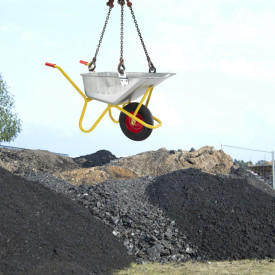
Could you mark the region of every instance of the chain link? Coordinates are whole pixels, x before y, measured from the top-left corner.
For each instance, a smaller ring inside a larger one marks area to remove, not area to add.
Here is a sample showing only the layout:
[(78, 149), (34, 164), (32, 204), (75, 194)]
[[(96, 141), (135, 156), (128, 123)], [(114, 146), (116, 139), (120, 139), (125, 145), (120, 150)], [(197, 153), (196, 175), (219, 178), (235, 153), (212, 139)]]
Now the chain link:
[(124, 9), (125, 1), (123, 0), (118, 0), (118, 4), (122, 5), (121, 6), (121, 21), (120, 38), (120, 61), (118, 67), (118, 71), (120, 74), (124, 74), (125, 68), (123, 56), (123, 52), (124, 34)]
[(123, 42), (124, 38), (124, 6), (122, 3), (121, 8), (121, 25), (120, 40), (120, 58), (123, 59), (123, 44), (124, 40)]
[[(122, 5), (121, 6), (121, 20), (120, 41), (120, 62), (118, 66), (118, 70), (120, 74), (123, 74), (125, 70), (123, 55), (124, 32), (124, 9), (125, 1), (123, 0), (118, 0), (118, 4)], [(89, 70), (93, 72), (96, 67), (96, 60), (104, 35), (109, 19), (113, 6), (113, 4), (114, 0), (108, 0), (110, 1), (106, 4), (109, 6), (109, 10), (107, 14), (104, 26), (97, 47), (94, 58), (93, 59), (88, 65)], [(156, 69), (151, 61), (148, 53), (140, 30), (135, 16), (132, 8), (132, 4), (129, 0), (125, 0), (127, 1), (127, 5), (129, 8), (136, 28), (147, 59), (150, 73), (155, 73)]]
[(107, 14), (103, 29), (101, 34), (97, 48), (93, 59), (89, 64), (88, 67), (90, 71), (94, 71), (94, 70), (96, 67), (96, 59), (102, 42), (104, 35), (109, 19), (113, 6), (111, 5), (110, 4), (109, 10)]
[(132, 5), (128, 5), (129, 8), (131, 12), (133, 20), (134, 20), (134, 23), (136, 27), (138, 34), (139, 37), (144, 50), (145, 54), (146, 55), (149, 67), (149, 71), (150, 73), (153, 72), (155, 73), (156, 71), (156, 69), (151, 61), (145, 45), (144, 41), (142, 37), (141, 32), (138, 25), (136, 18), (134, 14), (134, 12), (132, 8)]

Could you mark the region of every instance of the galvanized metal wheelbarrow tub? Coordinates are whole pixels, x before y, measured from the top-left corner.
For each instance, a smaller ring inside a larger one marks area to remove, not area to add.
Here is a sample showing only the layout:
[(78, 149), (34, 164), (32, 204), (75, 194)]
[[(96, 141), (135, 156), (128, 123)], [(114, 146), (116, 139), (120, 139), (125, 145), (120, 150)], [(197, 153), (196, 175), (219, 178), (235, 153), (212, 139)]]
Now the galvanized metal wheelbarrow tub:
[(113, 105), (122, 104), (127, 102), (131, 102), (136, 99), (145, 94), (148, 87), (156, 86), (166, 79), (175, 74), (167, 73), (138, 73), (128, 72), (124, 77), (120, 77), (118, 73), (112, 72), (105, 72), (95, 73), (91, 72), (89, 73), (81, 74), (83, 78), (84, 86), (85, 93), (87, 97), (110, 104), (115, 104)]
[[(86, 133), (92, 132), (107, 112), (114, 123), (119, 123), (122, 131), (129, 138), (136, 141), (140, 141), (145, 139), (151, 134), (152, 130), (160, 127), (162, 123), (159, 119), (153, 116), (147, 107), (149, 103), (153, 89), (156, 86), (163, 81), (176, 74), (173, 73), (128, 73), (123, 75), (113, 72), (99, 72), (101, 73), (91, 72), (82, 74), (85, 94), (78, 87), (64, 71), (61, 67), (55, 64), (46, 62), (45, 65), (58, 69), (80, 94), (84, 100), (84, 104), (79, 123), (80, 130)], [(85, 130), (82, 125), (83, 120), (87, 105), (92, 100), (100, 101), (109, 104), (90, 129)], [(111, 110), (113, 108), (117, 108), (121, 113), (118, 121), (114, 119)], [(138, 103), (131, 102), (142, 96), (141, 101)], [(83, 64), (88, 65), (88, 62), (80, 61)], [(156, 121), (157, 125), (154, 125), (154, 121)]]

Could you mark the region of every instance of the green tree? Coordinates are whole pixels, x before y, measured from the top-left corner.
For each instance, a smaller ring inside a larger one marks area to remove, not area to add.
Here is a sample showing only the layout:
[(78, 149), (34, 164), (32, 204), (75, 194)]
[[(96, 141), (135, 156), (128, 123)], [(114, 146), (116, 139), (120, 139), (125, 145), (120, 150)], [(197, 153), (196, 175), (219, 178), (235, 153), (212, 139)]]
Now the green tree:
[(8, 88), (4, 80), (3, 79), (1, 73), (0, 75), (0, 143), (4, 141), (5, 142), (9, 142), (14, 140), (21, 131), (21, 121), (18, 117), (16, 113), (14, 111), (14, 100), (13, 96), (9, 93)]

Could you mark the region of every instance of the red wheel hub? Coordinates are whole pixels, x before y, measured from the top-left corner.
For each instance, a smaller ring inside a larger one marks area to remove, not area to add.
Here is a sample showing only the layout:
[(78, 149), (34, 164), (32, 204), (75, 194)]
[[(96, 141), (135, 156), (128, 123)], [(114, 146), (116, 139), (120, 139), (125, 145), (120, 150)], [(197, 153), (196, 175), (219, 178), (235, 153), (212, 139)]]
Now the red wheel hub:
[[(134, 122), (136, 123), (132, 123), (132, 119), (128, 116), (126, 116), (125, 121), (126, 126), (129, 131), (136, 134), (141, 132), (144, 126), (137, 121)], [(143, 119), (142, 115), (138, 113), (138, 114), (135, 116), (139, 119), (143, 121)], [(131, 112), (132, 115), (135, 112)]]

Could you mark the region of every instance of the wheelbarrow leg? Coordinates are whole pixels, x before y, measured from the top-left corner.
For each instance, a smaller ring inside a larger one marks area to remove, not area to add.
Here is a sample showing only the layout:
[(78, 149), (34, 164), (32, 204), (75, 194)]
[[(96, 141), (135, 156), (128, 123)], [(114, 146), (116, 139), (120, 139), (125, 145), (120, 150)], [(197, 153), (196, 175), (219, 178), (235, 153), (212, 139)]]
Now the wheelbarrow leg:
[(106, 108), (99, 117), (90, 129), (86, 130), (84, 129), (82, 125), (84, 116), (85, 114), (88, 102), (92, 101), (94, 99), (88, 98), (86, 99), (85, 100), (84, 105), (82, 110), (79, 122), (79, 127), (82, 132), (87, 133), (88, 133), (94, 130), (95, 128), (99, 123), (105, 115), (111, 109), (112, 105), (108, 105)]

